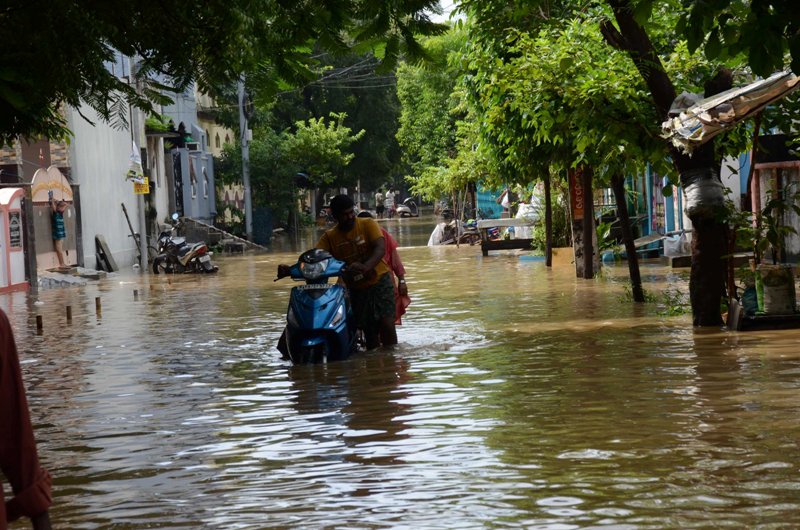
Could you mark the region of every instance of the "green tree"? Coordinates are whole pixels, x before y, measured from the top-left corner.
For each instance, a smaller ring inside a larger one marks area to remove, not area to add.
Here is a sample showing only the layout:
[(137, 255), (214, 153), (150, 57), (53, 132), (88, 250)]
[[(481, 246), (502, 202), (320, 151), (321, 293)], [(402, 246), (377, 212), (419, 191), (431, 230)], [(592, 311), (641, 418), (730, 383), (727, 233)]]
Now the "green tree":
[[(266, 206), (271, 210), (274, 219), (288, 220), (297, 198), (297, 190), (286, 183), (291, 183), (298, 170), (297, 167), (285, 163), (286, 158), (283, 141), (281, 135), (268, 128), (258, 131), (250, 145), (250, 163), (252, 198), (254, 206)], [(222, 183), (236, 184), (241, 182), (242, 166), (241, 149), (239, 145), (226, 144), (221, 157), (215, 165), (215, 180)]]
[[(458, 121), (465, 113), (454, 91), (463, 72), (458, 64), (452, 60), (465, 44), (466, 36), (465, 31), (456, 29), (446, 35), (423, 40), (431, 59), (428, 64), (413, 64), (406, 62), (400, 64), (397, 73), (397, 94), (401, 107), (397, 139), (403, 150), (403, 161), (410, 179), (417, 182), (417, 192), (429, 190), (432, 195), (438, 195), (435, 190), (439, 181), (436, 175), (444, 176), (448, 159), (456, 157), (458, 138)], [(420, 187), (423, 180), (429, 184)]]
[[(342, 50), (355, 43), (377, 46), (385, 68), (392, 68), (401, 54), (418, 57), (424, 53), (415, 36), (441, 32), (445, 27), (431, 22), (427, 13), (439, 10), (436, 0), (376, 2), (365, 0), (285, 2), (270, 0), (189, 0), (174, 5), (155, 0), (122, 0), (114, 2), (82, 2), (78, 0), (8, 0), (0, 10), (0, 18), (6, 43), (0, 56), (0, 144), (10, 143), (16, 136), (61, 137), (69, 133), (58, 109), (63, 105), (77, 106), (86, 101), (103, 117), (124, 122), (128, 103), (150, 110), (152, 102), (163, 102), (165, 89), (183, 90), (195, 79), (205, 89), (234, 82), (242, 72), (249, 73), (277, 92), (280, 80), (296, 81), (309, 78), (307, 43), (319, 42), (328, 49)], [(137, 58), (136, 74), (144, 85), (143, 93), (137, 93), (132, 85), (105, 67), (115, 59), (115, 50)]]
[[(800, 73), (800, 11), (795, 0), (683, 0), (685, 10), (676, 29), (684, 35), (692, 51), (701, 47), (709, 58), (727, 59), (742, 54), (746, 56), (748, 64), (756, 75), (766, 76), (777, 70), (785, 69), (787, 52), (791, 58), (791, 69), (796, 73)], [(639, 10), (652, 9), (657, 2), (651, 0), (642, 2)]]
[[(680, 86), (702, 86), (707, 96), (717, 93), (732, 85), (731, 71), (721, 68), (714, 71), (697, 69), (692, 76), (683, 77), (676, 71), (667, 70), (667, 59), (680, 42), (675, 36), (682, 28), (678, 17), (687, 13), (679, 2), (622, 0), (587, 1), (568, 4), (583, 11), (599, 8), (607, 14), (585, 22), (599, 28), (606, 42), (627, 55), (636, 69), (649, 99), (649, 115), (654, 117), (647, 129), (652, 130), (664, 121)], [(695, 325), (721, 325), (720, 306), (724, 292), (725, 264), (727, 229), (720, 219), (724, 202), (724, 192), (719, 180), (721, 153), (716, 151), (714, 143), (709, 142), (690, 156), (665, 143), (662, 147), (664, 155), (651, 161), (667, 159), (673, 164), (683, 189), (687, 194), (687, 209), (695, 230), (690, 293)], [(551, 3), (543, 1), (513, 4), (464, 0), (462, 7), (475, 18), (473, 26), (480, 28), (485, 39), (498, 43), (506, 39), (509, 26), (527, 34), (535, 29), (530, 25), (537, 12), (541, 12)], [(737, 64), (733, 48), (725, 49), (718, 54), (707, 54), (726, 58), (732, 64)], [(602, 130), (583, 138), (587, 146), (594, 146)], [(514, 24), (501, 23), (498, 19), (515, 12)], [(609, 128), (609, 121), (596, 122), (597, 128)], [(562, 11), (555, 16), (556, 21), (565, 15)], [(642, 141), (635, 141), (627, 145), (639, 145)], [(696, 192), (703, 187), (704, 193)]]
[[(294, 130), (288, 129), (279, 133), (266, 126), (254, 132), (254, 138), (250, 145), (250, 165), (253, 205), (270, 207), (275, 219), (288, 219), (293, 212), (299, 190), (291, 184), (298, 173), (304, 172), (314, 186), (328, 186), (340, 184), (341, 176), (355, 155), (348, 152), (349, 147), (363, 136), (363, 131), (353, 134), (343, 123), (345, 115), (332, 115), (330, 120), (312, 118), (295, 124)], [(241, 178), (241, 148), (237, 145), (227, 145), (224, 150), (217, 171), (217, 179), (224, 183), (239, 183)]]
[[(714, 142), (710, 141), (699, 148), (691, 155), (681, 152), (671, 145), (667, 146), (669, 155), (680, 176), (681, 185), (686, 195), (686, 211), (693, 224), (693, 248), (690, 293), (694, 324), (702, 326), (718, 326), (722, 324), (720, 309), (725, 292), (726, 263), (724, 257), (727, 253), (728, 228), (723, 220), (725, 200), (723, 187), (719, 179), (721, 158), (715, 151)], [(649, 14), (634, 10), (637, 6), (626, 0), (607, 0), (614, 18), (601, 22), (601, 29), (607, 42), (612, 46), (628, 54), (645, 82), (652, 97), (659, 122), (665, 119), (677, 93), (673, 80), (665, 69), (657, 48), (645, 25), (650, 19)], [(709, 96), (731, 88), (733, 79), (729, 70), (721, 69), (714, 76), (704, 78), (704, 95)]]
[(298, 89), (281, 93), (270, 106), (272, 118), (270, 125), (278, 131), (298, 121), (328, 116), (332, 113), (346, 113), (344, 124), (354, 130), (364, 130), (365, 134), (350, 146), (350, 150), (355, 156), (342, 175), (342, 184), (351, 187), (360, 181), (362, 190), (371, 190), (392, 179), (400, 160), (400, 149), (395, 138), (398, 125), (399, 105), (396, 95), (394, 72), (380, 73), (375, 70), (381, 65), (373, 53), (359, 54), (334, 55), (315, 50), (318, 63), (314, 68), (317, 77)]
[(307, 174), (311, 183), (318, 187), (344, 184), (343, 179), (344, 170), (353, 159), (354, 155), (345, 151), (355, 142), (364, 136), (363, 130), (351, 135), (351, 129), (343, 125), (345, 114), (333, 114), (327, 124), (323, 118), (311, 118), (306, 122), (296, 122), (296, 130), (293, 134), (288, 132), (284, 133), (283, 144), (287, 162)]

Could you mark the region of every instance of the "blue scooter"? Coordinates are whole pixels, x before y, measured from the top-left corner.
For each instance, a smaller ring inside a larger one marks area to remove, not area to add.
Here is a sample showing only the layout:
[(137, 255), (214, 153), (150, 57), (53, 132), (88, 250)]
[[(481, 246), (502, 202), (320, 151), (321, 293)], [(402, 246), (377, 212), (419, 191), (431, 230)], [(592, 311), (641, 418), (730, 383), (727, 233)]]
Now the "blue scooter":
[(305, 281), (304, 285), (292, 287), (287, 314), (287, 323), (284, 333), (278, 343), (278, 350), (295, 364), (322, 363), (349, 358), (356, 346), (356, 327), (346, 289), (337, 283), (329, 284), (328, 280), (342, 275), (345, 271), (345, 263), (336, 259), (327, 251), (315, 248), (302, 253), (297, 262), (291, 266), (289, 276), (296, 281)]

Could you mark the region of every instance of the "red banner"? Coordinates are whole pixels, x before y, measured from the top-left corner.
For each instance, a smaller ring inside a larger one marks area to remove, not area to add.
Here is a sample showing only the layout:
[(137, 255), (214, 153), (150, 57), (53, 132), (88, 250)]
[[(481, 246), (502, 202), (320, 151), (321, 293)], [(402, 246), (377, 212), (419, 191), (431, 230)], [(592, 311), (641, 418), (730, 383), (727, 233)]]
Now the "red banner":
[(581, 182), (581, 168), (573, 169), (572, 168), (568, 170), (570, 197), (570, 204), (572, 212), (572, 221), (578, 221), (583, 219), (584, 211), (584, 194)]

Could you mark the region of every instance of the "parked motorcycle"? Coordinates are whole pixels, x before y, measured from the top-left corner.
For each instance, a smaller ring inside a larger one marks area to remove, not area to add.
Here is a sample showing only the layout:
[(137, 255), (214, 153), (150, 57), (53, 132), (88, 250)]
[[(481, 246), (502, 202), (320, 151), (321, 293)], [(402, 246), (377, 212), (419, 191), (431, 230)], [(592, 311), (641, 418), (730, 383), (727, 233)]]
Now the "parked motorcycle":
[(404, 200), (402, 204), (398, 205), (396, 209), (396, 214), (400, 217), (418, 217), (419, 213), (417, 205), (413, 199), (409, 197)]
[(470, 220), (462, 223), (457, 219), (451, 219), (451, 220), (438, 223), (434, 228), (428, 241), (427, 245), (432, 246), (456, 244), (465, 244), (474, 245), (480, 243), (481, 237), (475, 220)]
[(279, 342), (278, 348), (284, 356), (296, 364), (321, 363), (345, 359), (356, 349), (356, 325), (345, 288), (338, 283), (328, 284), (329, 278), (337, 278), (345, 273), (345, 263), (336, 259), (327, 251), (320, 249), (311, 249), (300, 255), (297, 263), (290, 267), (289, 276), (296, 281), (305, 281), (305, 285), (299, 285), (292, 288), (287, 312), (287, 323), (284, 333)]
[(172, 217), (173, 225), (167, 230), (161, 230), (157, 243), (158, 255), (153, 259), (153, 274), (166, 273), (183, 273), (192, 272), (213, 273), (218, 271), (218, 267), (211, 262), (211, 254), (205, 242), (187, 243), (184, 237), (174, 235), (181, 225), (178, 215), (176, 212)]

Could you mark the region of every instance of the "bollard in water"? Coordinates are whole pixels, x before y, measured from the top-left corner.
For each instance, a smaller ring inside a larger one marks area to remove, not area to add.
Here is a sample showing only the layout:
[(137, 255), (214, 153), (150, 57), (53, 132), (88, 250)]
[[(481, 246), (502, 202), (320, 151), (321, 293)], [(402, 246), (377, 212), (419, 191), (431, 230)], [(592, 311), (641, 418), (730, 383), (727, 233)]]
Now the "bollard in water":
[(36, 321), (37, 333), (41, 334), (43, 330), (43, 318), (40, 314), (36, 316)]
[(101, 310), (101, 299), (100, 297), (96, 297), (95, 299), (96, 311), (99, 313)]
[(138, 290), (134, 290), (133, 292), (134, 300), (138, 300)]
[(72, 320), (72, 309), (70, 305), (66, 306), (66, 316), (67, 322), (71, 322)]

